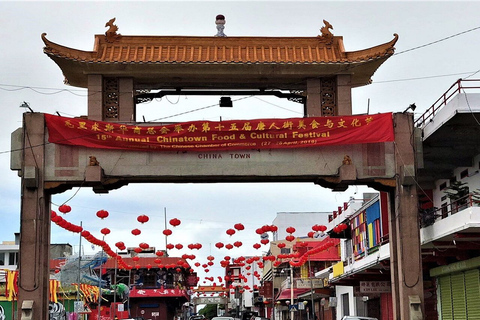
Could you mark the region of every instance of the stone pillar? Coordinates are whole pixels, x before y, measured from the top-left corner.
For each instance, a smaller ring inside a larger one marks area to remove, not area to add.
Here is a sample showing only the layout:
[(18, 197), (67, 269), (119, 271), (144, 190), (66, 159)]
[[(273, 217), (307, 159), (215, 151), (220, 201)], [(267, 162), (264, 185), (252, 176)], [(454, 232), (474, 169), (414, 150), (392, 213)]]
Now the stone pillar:
[(411, 141), (414, 129), (413, 122), (413, 114), (395, 113), (394, 118), (395, 144), (395, 161), (397, 177), (395, 193), (394, 208), (391, 213), (390, 254), (393, 308), (394, 312), (394, 320), (410, 320), (410, 299), (417, 297), (421, 300), (421, 309), (424, 315), (423, 277), (418, 216), (418, 201), (415, 180), (415, 151)]
[(307, 79), (307, 94), (306, 111), (305, 117), (318, 117), (322, 116), (321, 103), (321, 79)]
[(103, 80), (101, 75), (88, 75), (88, 119), (100, 121), (104, 120), (103, 117)]
[(136, 121), (136, 116), (134, 98), (134, 91), (133, 78), (119, 78), (119, 114), (118, 121)]
[(22, 306), (33, 305), (33, 309), (29, 311), (32, 319), (49, 319), (49, 260), (50, 232), (50, 202), (51, 196), (44, 188), (45, 140), (45, 127), (43, 113), (24, 113), (23, 134), (23, 162), (21, 172), (22, 180), (19, 263), (18, 294), (18, 319), (22, 319)]
[(337, 75), (337, 90), (336, 88), (337, 95), (337, 111), (336, 115), (352, 115), (352, 106), (351, 83), (351, 75)]

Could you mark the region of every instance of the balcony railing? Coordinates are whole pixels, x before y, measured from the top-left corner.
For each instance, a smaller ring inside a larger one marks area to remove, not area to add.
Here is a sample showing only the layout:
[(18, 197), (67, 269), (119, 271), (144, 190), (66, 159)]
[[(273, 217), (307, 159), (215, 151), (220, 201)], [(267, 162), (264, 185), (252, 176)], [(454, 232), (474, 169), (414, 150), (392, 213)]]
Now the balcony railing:
[(427, 109), (425, 113), (415, 120), (415, 126), (420, 127), (424, 125), (429, 120), (434, 117), (440, 108), (444, 106), (456, 95), (462, 92), (462, 90), (473, 89), (480, 89), (480, 79), (459, 79), (436, 101), (434, 103), (431, 107)]
[(472, 207), (480, 207), (480, 198), (478, 194), (474, 193), (470, 193), (465, 196), (449, 203), (449, 204), (444, 205), (440, 208), (434, 208), (430, 210), (425, 210), (421, 212), (421, 228), (426, 227), (431, 225), (435, 223), (435, 221), (443, 219), (455, 214), (467, 208)]

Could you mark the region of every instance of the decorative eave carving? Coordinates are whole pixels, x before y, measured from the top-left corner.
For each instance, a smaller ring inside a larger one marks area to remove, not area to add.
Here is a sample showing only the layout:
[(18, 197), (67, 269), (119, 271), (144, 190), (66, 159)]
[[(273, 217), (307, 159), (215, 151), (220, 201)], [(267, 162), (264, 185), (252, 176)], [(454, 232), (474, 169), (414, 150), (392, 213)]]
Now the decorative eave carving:
[(114, 23), (116, 19), (117, 18), (111, 18), (105, 25), (105, 27), (109, 27), (109, 29), (105, 32), (105, 36), (106, 42), (111, 43), (120, 40), (121, 36), (121, 34), (117, 34), (118, 28)]
[(320, 40), (320, 41), (324, 41), (327, 45), (331, 45), (333, 42), (334, 35), (333, 34), (330, 30), (331, 29), (333, 29), (333, 27), (328, 21), (324, 20), (323, 21), (325, 25), (320, 29), (321, 33), (322, 34), (318, 36)]

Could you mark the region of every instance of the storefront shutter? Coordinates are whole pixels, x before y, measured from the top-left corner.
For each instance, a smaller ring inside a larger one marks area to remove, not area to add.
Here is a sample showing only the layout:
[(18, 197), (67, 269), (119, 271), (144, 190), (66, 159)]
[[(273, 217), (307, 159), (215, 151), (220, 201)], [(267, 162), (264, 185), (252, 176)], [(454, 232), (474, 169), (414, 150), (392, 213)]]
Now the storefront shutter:
[(440, 287), (441, 310), (441, 320), (453, 320), (453, 309), (452, 296), (450, 279), (450, 275), (446, 275), (448, 276), (443, 276), (438, 278), (439, 287)]
[(475, 320), (480, 319), (480, 274), (479, 269), (470, 270), (465, 272), (465, 286), (468, 317), (469, 320)]
[(465, 287), (464, 278), (464, 274), (463, 272), (454, 274), (451, 275), (451, 281), (453, 309), (453, 314), (454, 320), (467, 320), (466, 301)]

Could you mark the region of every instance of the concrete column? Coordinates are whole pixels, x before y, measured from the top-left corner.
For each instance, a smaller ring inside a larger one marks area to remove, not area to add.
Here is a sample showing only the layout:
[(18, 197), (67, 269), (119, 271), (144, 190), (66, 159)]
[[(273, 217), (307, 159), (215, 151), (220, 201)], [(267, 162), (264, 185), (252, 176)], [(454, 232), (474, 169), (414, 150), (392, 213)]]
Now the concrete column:
[(337, 86), (336, 91), (337, 103), (337, 115), (352, 115), (352, 106), (351, 83), (351, 75), (337, 75)]
[(320, 79), (307, 79), (307, 93), (306, 112), (305, 116), (310, 117), (318, 117), (322, 116), (321, 103), (321, 97), (320, 93), (321, 87), (321, 83)]
[(20, 236), (18, 292), (18, 319), (22, 319), (22, 306), (33, 305), (33, 309), (28, 312), (32, 315), (31, 319), (48, 319), (49, 301), (49, 260), (50, 232), (50, 203), (51, 195), (44, 189), (45, 137), (44, 115), (40, 113), (25, 113), (23, 128), (23, 161), (21, 173), (22, 179)]
[(395, 113), (394, 118), (395, 144), (395, 162), (397, 175), (394, 208), (390, 219), (392, 228), (390, 236), (392, 285), (392, 296), (394, 311), (394, 320), (410, 320), (410, 298), (418, 297), (421, 302), (421, 309), (424, 315), (423, 278), (418, 213), (418, 203), (416, 185), (414, 181), (415, 173), (414, 149), (411, 143), (411, 139), (414, 128), (413, 123), (413, 114)]
[(133, 78), (119, 78), (119, 117), (118, 121), (136, 121), (136, 116), (134, 98), (134, 91)]
[(88, 75), (88, 119), (92, 120), (103, 121), (103, 81), (101, 75)]

